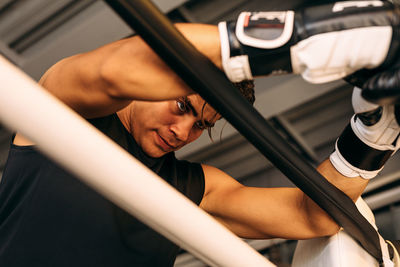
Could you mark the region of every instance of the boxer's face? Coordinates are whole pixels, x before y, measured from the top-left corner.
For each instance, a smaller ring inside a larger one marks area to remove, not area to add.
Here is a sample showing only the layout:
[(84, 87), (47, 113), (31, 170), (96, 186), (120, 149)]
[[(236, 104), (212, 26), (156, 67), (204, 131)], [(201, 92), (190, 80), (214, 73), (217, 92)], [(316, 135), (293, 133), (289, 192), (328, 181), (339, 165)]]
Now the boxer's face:
[(160, 157), (169, 152), (178, 150), (185, 145), (197, 139), (205, 129), (212, 126), (221, 116), (209, 105), (198, 95), (192, 95), (187, 97), (183, 97), (172, 101), (153, 102), (143, 101), (135, 101), (122, 111), (124, 114), (118, 114), (125, 125), (146, 154), (152, 157)]

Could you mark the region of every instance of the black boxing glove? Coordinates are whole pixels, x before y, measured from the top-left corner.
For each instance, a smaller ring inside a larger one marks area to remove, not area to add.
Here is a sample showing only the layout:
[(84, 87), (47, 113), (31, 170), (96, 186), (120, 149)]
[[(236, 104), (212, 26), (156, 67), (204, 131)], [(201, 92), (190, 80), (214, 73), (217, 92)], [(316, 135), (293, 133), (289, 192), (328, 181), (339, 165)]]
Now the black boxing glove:
[(362, 68), (367, 68), (371, 69), (392, 64), (398, 53), (398, 33), (400, 26), (400, 12), (391, 2), (373, 1), (347, 1), (307, 8), (299, 11), (265, 12), (242, 12), (236, 21), (219, 23), (223, 68), (228, 78), (234, 82), (251, 79), (255, 76), (286, 72), (300, 74), (308, 81), (314, 83), (322, 83), (342, 78)]
[(374, 103), (381, 105), (396, 104), (400, 104), (400, 62), (396, 62), (396, 63), (386, 69), (382, 68), (378, 68), (374, 70), (363, 69), (356, 72), (352, 74), (344, 79), (351, 84), (363, 89), (362, 96), (367, 100)]

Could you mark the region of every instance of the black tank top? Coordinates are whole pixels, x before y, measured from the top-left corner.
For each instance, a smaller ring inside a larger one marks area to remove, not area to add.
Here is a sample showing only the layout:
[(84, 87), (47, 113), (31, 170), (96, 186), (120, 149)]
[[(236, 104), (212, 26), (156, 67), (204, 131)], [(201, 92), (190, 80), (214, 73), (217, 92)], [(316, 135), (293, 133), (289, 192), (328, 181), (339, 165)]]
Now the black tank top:
[[(36, 150), (34, 146), (20, 146), (12, 145), (0, 185), (0, 266), (103, 266), (172, 266), (179, 250), (177, 246), (116, 206), (75, 178)], [(198, 205), (201, 201), (204, 191), (204, 175), (200, 164), (177, 160), (172, 152), (160, 158), (150, 158), (142, 151), (133, 138), (126, 130), (115, 114), (102, 118), (89, 120), (91, 123), (111, 138)], [(168, 199), (159, 199), (159, 201), (168, 201)]]

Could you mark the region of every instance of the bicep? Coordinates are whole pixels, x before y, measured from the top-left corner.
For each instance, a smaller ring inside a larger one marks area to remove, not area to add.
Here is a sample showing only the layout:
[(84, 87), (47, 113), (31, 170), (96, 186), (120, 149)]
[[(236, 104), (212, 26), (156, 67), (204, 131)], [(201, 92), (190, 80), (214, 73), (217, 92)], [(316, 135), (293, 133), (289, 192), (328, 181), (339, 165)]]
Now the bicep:
[(206, 194), (200, 206), (212, 215), (223, 224), (239, 236), (246, 238), (269, 238), (274, 237), (303, 239), (315, 236), (313, 229), (309, 228), (309, 220), (303, 211), (304, 209), (304, 194), (296, 188), (260, 188), (243, 186), (231, 177), (218, 169), (209, 166), (205, 166), (206, 186)]

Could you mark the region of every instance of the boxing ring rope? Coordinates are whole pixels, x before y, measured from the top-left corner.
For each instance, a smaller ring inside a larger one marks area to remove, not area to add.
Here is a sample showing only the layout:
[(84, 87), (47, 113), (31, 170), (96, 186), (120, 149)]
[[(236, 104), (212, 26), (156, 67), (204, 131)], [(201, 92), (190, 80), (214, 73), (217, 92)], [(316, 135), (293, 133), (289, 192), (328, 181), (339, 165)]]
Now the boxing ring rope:
[(360, 243), (363, 248), (383, 265), (382, 254), (379, 243), (379, 237), (376, 231), (360, 213), (350, 198), (322, 177), (314, 168), (283, 140), (257, 111), (243, 98), (235, 87), (230, 83), (222, 72), (192, 46), (175, 28), (172, 24), (150, 1), (142, 0), (105, 0), (131, 28), (139, 34), (153, 49), (191, 88), (197, 92), (209, 103), (284, 174), (298, 187), (322, 208), (356, 240)]
[(0, 90), (0, 121), (11, 130), (19, 132), (37, 144), (39, 149), (117, 205), (138, 218), (174, 242), (190, 252), (211, 266), (275, 266), (207, 214), (119, 146), (102, 134), (81, 117), (43, 89), (34, 81), (0, 55), (0, 79), (2, 83)]

